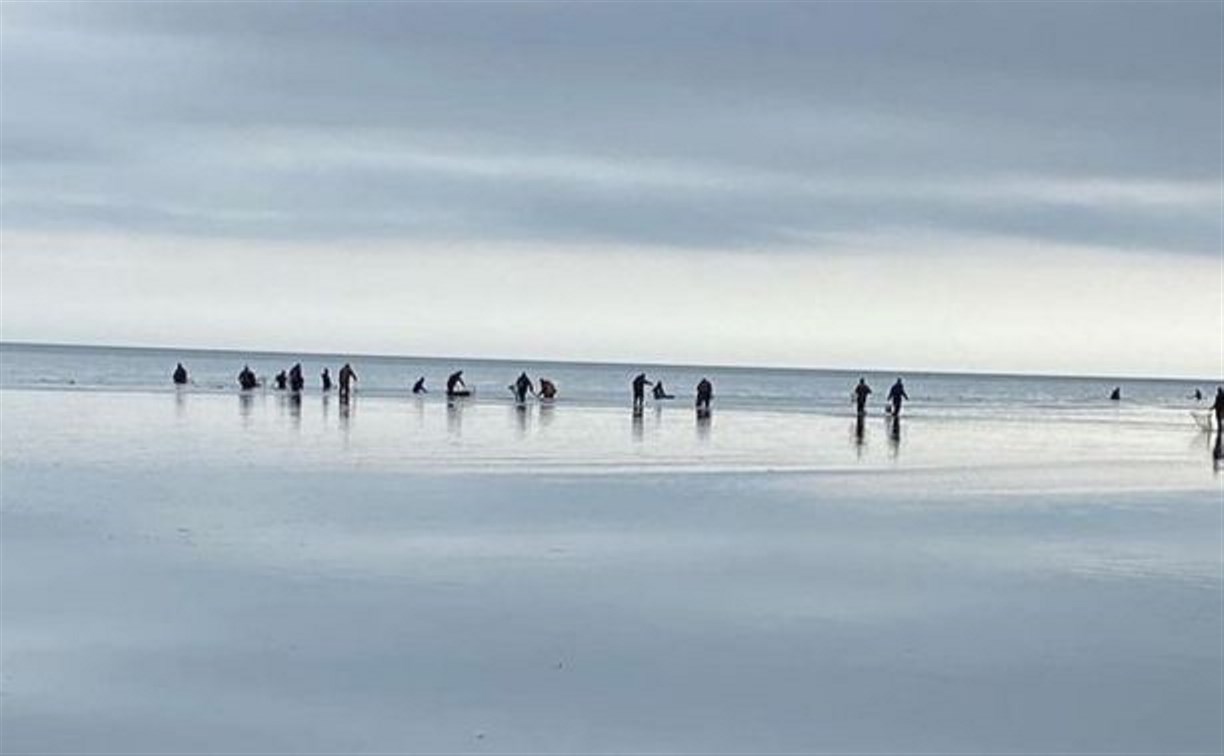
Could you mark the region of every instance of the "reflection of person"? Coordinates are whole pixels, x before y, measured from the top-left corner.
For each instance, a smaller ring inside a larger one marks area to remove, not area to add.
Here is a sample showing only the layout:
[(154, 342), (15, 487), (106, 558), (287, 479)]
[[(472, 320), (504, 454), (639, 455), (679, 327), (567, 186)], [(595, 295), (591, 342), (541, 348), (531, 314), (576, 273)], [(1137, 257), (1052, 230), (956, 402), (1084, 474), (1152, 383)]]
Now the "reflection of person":
[(867, 398), (872, 392), (871, 388), (867, 385), (864, 378), (860, 378), (860, 380), (854, 389), (853, 395), (856, 406), (857, 414), (861, 415), (865, 414)]
[(357, 379), (357, 375), (349, 363), (345, 363), (338, 373), (339, 387), (339, 393), (342, 398), (348, 397), (352, 389), (352, 385)]
[(633, 407), (636, 409), (641, 409), (644, 402), (644, 391), (646, 386), (654, 385), (647, 379), (645, 374), (641, 373), (633, 379), (632, 384)]
[(697, 385), (696, 390), (696, 400), (695, 405), (698, 412), (709, 413), (712, 397), (712, 385), (704, 376)]
[(667, 400), (674, 399), (674, 395), (668, 394), (661, 379), (660, 381), (656, 382), (652, 390), (652, 395), (655, 400)]
[(189, 379), (187, 371), (182, 363), (178, 363), (172, 377), (174, 385), (184, 385), (188, 383)]
[(891, 403), (892, 409), (893, 416), (899, 416), (901, 409), (902, 401), (909, 399), (901, 379), (902, 378), (898, 378), (889, 391), (888, 398)]
[(332, 386), (332, 380), (328, 368), (324, 367), (321, 373), (321, 379), (322, 391), (327, 392), (331, 390)]
[(549, 379), (541, 377), (539, 380), (539, 396), (543, 399), (551, 400), (555, 398), (557, 393), (556, 385)]
[(417, 395), (427, 393), (427, 390), (425, 386), (425, 378), (423, 375), (415, 382), (412, 388), (412, 394)]

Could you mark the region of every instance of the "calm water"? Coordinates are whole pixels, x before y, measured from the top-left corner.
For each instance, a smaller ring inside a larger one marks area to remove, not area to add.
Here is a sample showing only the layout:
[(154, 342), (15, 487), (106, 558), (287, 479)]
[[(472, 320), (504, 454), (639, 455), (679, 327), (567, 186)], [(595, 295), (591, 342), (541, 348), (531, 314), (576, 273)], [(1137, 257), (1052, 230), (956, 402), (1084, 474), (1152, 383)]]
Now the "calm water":
[[(812, 470), (915, 469), (952, 472), (958, 485), (985, 469), (1023, 471), (1027, 485), (1198, 487), (1218, 484), (1212, 461), (1212, 437), (1197, 426), (1191, 414), (1208, 406), (1188, 398), (1196, 387), (1210, 395), (1212, 386), (1182, 381), (913, 374), (905, 376), (911, 399), (901, 426), (891, 424), (880, 411), (893, 375), (866, 374), (876, 391), (871, 413), (860, 426), (853, 417), (848, 395), (858, 373), (658, 366), (644, 368), (652, 378), (662, 378), (679, 399), (650, 406), (638, 417), (628, 410), (628, 382), (638, 368), (622, 365), (473, 361), (372, 357), (350, 359), (360, 377), (357, 396), (347, 404), (319, 390), (316, 376), (325, 364), (336, 374), (345, 357), (305, 355), (300, 358), (311, 381), (301, 397), (268, 389), (238, 392), (233, 377), (245, 362), (264, 377), (288, 367), (295, 358), (286, 355), (101, 348), (5, 346), (0, 349), (0, 395), (3, 399), (5, 461), (12, 464), (60, 461), (143, 464), (186, 457), (204, 464), (450, 469), (579, 469)], [(558, 382), (561, 398), (554, 404), (515, 408), (506, 387), (520, 369)], [(715, 383), (715, 413), (707, 422), (693, 417), (690, 389), (703, 374)], [(447, 373), (460, 367), (477, 395), (450, 404), (438, 393)], [(170, 385), (169, 373), (180, 359), (191, 372), (194, 385), (179, 391)], [(435, 393), (413, 398), (407, 387), (423, 374)], [(1123, 402), (1106, 399), (1114, 384), (1123, 388)]]
[[(368, 396), (407, 396), (414, 381), (423, 375), (432, 391), (440, 392), (449, 373), (462, 368), (479, 401), (509, 401), (508, 384), (524, 369), (532, 378), (548, 377), (558, 384), (562, 401), (611, 406), (627, 403), (630, 379), (640, 371), (664, 381), (680, 405), (691, 398), (694, 384), (703, 376), (714, 381), (717, 406), (729, 408), (782, 409), (843, 414), (849, 407), (849, 392), (860, 376), (865, 376), (876, 392), (873, 398), (878, 406), (897, 374), (875, 372), (675, 366), (643, 366), (611, 364), (330, 355), (13, 345), (0, 343), (0, 388), (69, 388), (79, 390), (171, 391), (170, 373), (181, 360), (191, 373), (194, 392), (233, 392), (237, 373), (245, 363), (270, 384), (272, 376), (300, 360), (307, 378), (307, 393), (318, 393), (320, 371), (328, 366), (334, 378), (343, 362), (351, 361), (360, 376), (359, 391)], [(1009, 414), (1037, 409), (1061, 411), (1067, 417), (1186, 421), (1186, 410), (1197, 406), (1190, 396), (1197, 387), (1207, 396), (1214, 390), (1210, 381), (1043, 377), (914, 373), (905, 375), (911, 412), (923, 414)], [(1125, 399), (1120, 405), (1107, 400), (1112, 387), (1121, 386)]]
[[(1222, 475), (1212, 463), (1213, 437), (1194, 424), (1189, 382), (1120, 381), (1125, 401), (1109, 403), (1110, 380), (908, 375), (911, 403), (899, 427), (883, 418), (878, 399), (860, 428), (847, 395), (857, 375), (815, 371), (709, 370), (717, 392), (712, 419), (699, 421), (691, 407), (692, 368), (650, 367), (685, 399), (633, 416), (628, 406), (629, 366), (354, 358), (361, 390), (349, 403), (318, 392), (237, 391), (232, 378), (245, 360), (265, 376), (290, 365), (289, 356), (7, 346), (0, 350), (0, 622), (3, 626), (0, 723), (6, 752), (445, 752), (637, 752), (1214, 753), (1221, 747)], [(522, 369), (558, 380), (561, 400), (515, 408), (504, 386)], [(411, 397), (406, 388), (421, 373), (435, 386), (459, 366), (477, 387), (476, 400)], [(193, 371), (197, 384), (179, 392), (168, 384), (177, 359)], [(311, 375), (343, 358), (302, 356)], [(894, 376), (867, 375), (881, 395)]]

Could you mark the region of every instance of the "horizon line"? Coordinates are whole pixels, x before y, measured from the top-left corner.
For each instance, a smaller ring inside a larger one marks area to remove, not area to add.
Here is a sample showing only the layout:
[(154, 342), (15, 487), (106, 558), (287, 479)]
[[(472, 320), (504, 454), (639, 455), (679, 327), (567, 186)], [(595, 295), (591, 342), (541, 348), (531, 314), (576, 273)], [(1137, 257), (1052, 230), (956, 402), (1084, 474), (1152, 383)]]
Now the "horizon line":
[(620, 360), (589, 360), (507, 357), (491, 357), (350, 352), (292, 351), (280, 349), (244, 349), (209, 347), (189, 347), (157, 345), (22, 341), (0, 339), (0, 348), (17, 347), (121, 350), (229, 354), (250, 354), (319, 357), (325, 356), (378, 359), (408, 359), (442, 361), (448, 360), (508, 363), (525, 362), (529, 363), (607, 366), (673, 368), (704, 368), (718, 370), (760, 370), (798, 372), (852, 373), (858, 372), (940, 376), (972, 376), (1018, 378), (1065, 378), (1083, 380), (1195, 381), (1209, 383), (1224, 382), (1224, 377), (1212, 378), (1200, 376), (1110, 375), (1088, 373), (998, 372), (983, 370), (967, 370), (963, 371), (919, 369), (858, 367), (854, 368), (781, 365), (674, 363), (647, 360), (632, 362)]

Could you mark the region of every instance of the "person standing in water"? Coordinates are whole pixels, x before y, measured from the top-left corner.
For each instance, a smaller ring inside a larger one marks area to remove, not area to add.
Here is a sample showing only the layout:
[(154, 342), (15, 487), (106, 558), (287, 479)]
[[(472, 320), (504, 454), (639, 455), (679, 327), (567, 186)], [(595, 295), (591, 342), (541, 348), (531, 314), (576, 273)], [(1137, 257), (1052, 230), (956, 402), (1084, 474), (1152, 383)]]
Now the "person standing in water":
[(556, 385), (550, 380), (541, 376), (539, 379), (539, 397), (546, 400), (551, 400), (555, 398), (557, 393)]
[(258, 385), (258, 381), (255, 375), (248, 365), (245, 365), (238, 375), (238, 382), (241, 389), (246, 390), (255, 389)]
[(357, 379), (357, 375), (349, 363), (345, 363), (338, 373), (339, 389), (339, 395), (343, 398), (347, 398), (350, 394), (352, 389), (352, 385)]
[(855, 402), (857, 414), (861, 416), (866, 413), (866, 404), (868, 396), (872, 393), (871, 389), (866, 383), (864, 378), (860, 378), (860, 380), (854, 389), (853, 394), (853, 398)]
[(647, 378), (645, 374), (641, 373), (633, 379), (632, 386), (633, 408), (636, 410), (641, 410), (644, 403), (645, 387), (653, 385)]
[(1212, 408), (1215, 414), (1217, 431), (1224, 432), (1224, 387), (1218, 387)]
[(412, 394), (417, 395), (427, 393), (427, 390), (425, 386), (425, 377), (422, 376), (417, 379), (412, 388)]
[(281, 390), (286, 389), (287, 383), (287, 376), (286, 372), (282, 370), (274, 376), (274, 385), (276, 389)]
[(516, 402), (520, 404), (525, 403), (528, 393), (535, 395), (535, 388), (532, 382), (524, 371), (520, 375), (510, 387), (515, 397)]
[(901, 378), (899, 376), (896, 381), (890, 389), (888, 396), (892, 409), (892, 416), (899, 417), (903, 400), (908, 400), (909, 398), (906, 392)]
[(189, 382), (188, 372), (181, 362), (177, 364), (172, 377), (173, 383), (180, 386), (185, 385)]
[(332, 386), (332, 380), (328, 368), (324, 367), (321, 373), (321, 381), (322, 391), (327, 392), (331, 390)]
[(464, 371), (460, 370), (451, 374), (448, 378), (446, 384), (446, 397), (465, 396), (469, 394), (465, 383), (462, 377)]
[(703, 377), (696, 386), (696, 397), (695, 408), (699, 414), (708, 414), (710, 411), (712, 396), (712, 385), (709, 380)]
[(295, 392), (301, 392), (304, 387), (304, 378), (301, 364), (297, 363), (289, 370), (289, 385), (291, 390)]
[(1115, 387), (1111, 393), (1109, 399), (1112, 401), (1121, 401), (1121, 392), (1120, 387)]

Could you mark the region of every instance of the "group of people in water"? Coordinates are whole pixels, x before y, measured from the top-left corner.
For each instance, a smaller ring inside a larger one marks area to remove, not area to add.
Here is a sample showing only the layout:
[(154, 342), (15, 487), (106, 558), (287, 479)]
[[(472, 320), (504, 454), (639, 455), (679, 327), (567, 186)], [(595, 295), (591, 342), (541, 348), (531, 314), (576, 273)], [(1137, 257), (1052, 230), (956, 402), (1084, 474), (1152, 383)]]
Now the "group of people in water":
[[(288, 371), (282, 370), (273, 377), (273, 384), (276, 390), (286, 390), (297, 393), (304, 390), (305, 380), (301, 363), (296, 363)], [(349, 397), (358, 375), (347, 362), (338, 372), (339, 393), (341, 397)], [(265, 383), (245, 364), (237, 376), (237, 382), (241, 390), (248, 391), (261, 387)], [(182, 364), (178, 363), (172, 377), (175, 385), (187, 385), (190, 381), (188, 372)], [(330, 392), (333, 387), (333, 382), (328, 368), (324, 367), (320, 375), (321, 387), (324, 392)]]
[[(524, 404), (529, 396), (548, 401), (554, 400), (558, 394), (556, 382), (541, 376), (536, 384), (524, 370), (508, 387), (517, 403)], [(672, 400), (674, 396), (666, 391), (662, 381), (650, 382), (643, 372), (632, 380), (633, 406), (636, 411), (643, 407), (646, 386), (653, 386), (652, 396), (656, 400)], [(275, 390), (299, 393), (304, 390), (305, 382), (301, 363), (296, 363), (289, 369), (278, 372), (272, 379)], [(448, 399), (470, 397), (473, 393), (464, 381), (462, 369), (449, 374), (445, 384), (445, 394)], [(713, 385), (706, 377), (697, 383), (695, 407), (699, 413), (710, 413), (713, 396)], [(342, 398), (349, 397), (358, 375), (347, 362), (338, 373), (339, 393)], [(241, 390), (248, 391), (261, 387), (265, 383), (245, 364), (237, 376), (237, 382)], [(178, 363), (172, 375), (173, 384), (181, 386), (191, 383), (188, 372), (182, 363)], [(332, 391), (333, 383), (329, 370), (326, 366), (319, 375), (322, 392)], [(411, 394), (420, 395), (428, 393), (425, 376), (421, 376), (412, 385)]]
[[(557, 384), (542, 376), (534, 383), (524, 370), (508, 387), (517, 403), (524, 404), (530, 396), (549, 402), (558, 396)], [(631, 380), (632, 407), (636, 414), (644, 407), (647, 387), (651, 388), (652, 398), (657, 401), (673, 400), (675, 396), (668, 392), (661, 380), (650, 381), (645, 373), (640, 373)], [(282, 370), (273, 377), (274, 388), (297, 393), (303, 391), (305, 382), (301, 363), (296, 363), (286, 371)], [(909, 400), (902, 378), (897, 378), (888, 391), (886, 413), (893, 418), (900, 418), (903, 402)], [(713, 384), (704, 376), (695, 386), (695, 407), (698, 414), (709, 417), (713, 399)], [(445, 394), (448, 399), (470, 397), (473, 393), (463, 379), (463, 370), (450, 373), (445, 383)], [(864, 378), (860, 378), (850, 395), (859, 418), (866, 416), (868, 399), (874, 393)], [(338, 393), (343, 400), (349, 397), (359, 377), (350, 364), (345, 363), (338, 373)], [(264, 384), (247, 364), (236, 377), (240, 388), (246, 392)], [(1218, 428), (1224, 427), (1224, 387), (1218, 387), (1212, 407)], [(173, 383), (181, 386), (191, 382), (186, 368), (179, 362), (173, 372)], [(333, 384), (329, 369), (324, 368), (319, 376), (323, 392), (332, 391)], [(423, 375), (414, 382), (411, 391), (415, 396), (429, 393)], [(1110, 395), (1110, 400), (1121, 400), (1121, 389), (1116, 387)], [(1192, 396), (1199, 401), (1204, 397), (1197, 388)]]

